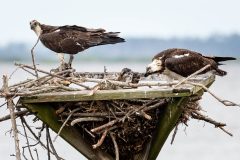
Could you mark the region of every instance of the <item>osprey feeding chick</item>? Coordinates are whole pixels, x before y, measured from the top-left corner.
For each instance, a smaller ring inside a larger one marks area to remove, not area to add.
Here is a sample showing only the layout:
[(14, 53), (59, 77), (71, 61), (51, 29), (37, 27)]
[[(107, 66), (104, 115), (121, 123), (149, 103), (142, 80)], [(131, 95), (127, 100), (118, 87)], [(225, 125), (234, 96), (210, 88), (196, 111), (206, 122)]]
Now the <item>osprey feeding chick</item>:
[(122, 38), (118, 37), (118, 32), (107, 32), (103, 29), (90, 29), (83, 27), (74, 25), (70, 26), (71, 25), (59, 26), (53, 26), (42, 24), (35, 20), (34, 20), (30, 22), (31, 29), (36, 33), (43, 45), (53, 51), (61, 54), (58, 54), (61, 62), (61, 68), (63, 67), (64, 63), (64, 53), (70, 55), (69, 64), (70, 68), (73, 59), (73, 55), (86, 49), (95, 46), (109, 44), (113, 44), (122, 42), (126, 41)]
[(215, 57), (203, 56), (202, 54), (192, 51), (185, 49), (180, 49), (174, 48), (172, 49), (168, 49), (161, 52), (154, 56), (153, 60), (152, 58), (152, 63), (150, 63), (146, 69), (146, 73), (145, 76), (156, 73), (163, 73), (171, 76), (178, 79), (182, 77), (186, 77), (199, 70), (205, 66), (209, 64), (210, 64), (210, 68), (201, 73), (205, 73), (210, 70), (215, 70), (217, 75), (222, 76), (226, 75), (228, 73), (218, 68), (218, 65), (222, 65), (218, 62), (230, 60), (234, 60), (237, 58), (231, 57)]

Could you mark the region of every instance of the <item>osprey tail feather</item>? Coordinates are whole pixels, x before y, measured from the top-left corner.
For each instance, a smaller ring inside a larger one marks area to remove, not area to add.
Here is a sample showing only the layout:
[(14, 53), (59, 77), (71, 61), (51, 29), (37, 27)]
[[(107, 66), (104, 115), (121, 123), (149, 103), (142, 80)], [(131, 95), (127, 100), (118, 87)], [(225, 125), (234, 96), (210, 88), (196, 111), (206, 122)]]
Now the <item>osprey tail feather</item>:
[(236, 58), (232, 57), (219, 57), (215, 56), (217, 57), (208, 57), (206, 58), (211, 58), (212, 59), (216, 62), (218, 63), (219, 62), (231, 60), (236, 60)]
[(227, 72), (222, 70), (218, 68), (214, 70), (216, 70), (216, 75), (220, 76), (224, 76), (227, 75)]
[(108, 44), (112, 44), (125, 42), (125, 39), (124, 39), (120, 37), (118, 37), (119, 32), (107, 32), (109, 33), (105, 33), (102, 38), (103, 40), (101, 44), (101, 45)]

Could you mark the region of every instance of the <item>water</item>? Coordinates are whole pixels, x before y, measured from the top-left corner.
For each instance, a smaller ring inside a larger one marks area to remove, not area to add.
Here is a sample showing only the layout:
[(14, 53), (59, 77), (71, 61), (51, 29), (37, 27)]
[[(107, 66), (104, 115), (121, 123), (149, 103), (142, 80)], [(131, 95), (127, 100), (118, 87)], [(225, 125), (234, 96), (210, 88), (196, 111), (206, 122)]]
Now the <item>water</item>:
[[(185, 128), (185, 126), (180, 126), (175, 140), (174, 144), (170, 146), (171, 135), (170, 135), (161, 152), (158, 159), (171, 160), (176, 159), (193, 160), (191, 159), (200, 160), (207, 160), (211, 159), (226, 160), (224, 159), (236, 160), (240, 160), (240, 125), (239, 121), (240, 109), (237, 107), (226, 107), (224, 106), (213, 98), (207, 93), (205, 93), (201, 102), (201, 104), (207, 115), (218, 121), (227, 123), (227, 129), (235, 135), (232, 138), (220, 130), (211, 125), (198, 121), (192, 120), (188, 123), (189, 127)], [(218, 77), (210, 89), (220, 97), (240, 103), (240, 83), (239, 69), (240, 65), (236, 63), (230, 63), (227, 65), (221, 67), (228, 72), (228, 75), (224, 77)], [(80, 71), (103, 71), (103, 66), (105, 65), (109, 71), (119, 71), (125, 67), (129, 67), (135, 71), (144, 72), (147, 63), (125, 62), (112, 63), (91, 62), (87, 63), (76, 64), (75, 62), (73, 67)], [(15, 159), (14, 157), (10, 157), (10, 154), (15, 153), (13, 140), (8, 134), (4, 135), (10, 128), (10, 121), (0, 123), (1, 128), (0, 135), (1, 142), (0, 145), (0, 159)], [(85, 158), (60, 138), (59, 138), (55, 144), (57, 150), (60, 155), (68, 160), (84, 159)], [(32, 76), (19, 70), (15, 73), (9, 83), (14, 83)], [(13, 64), (3, 63), (2, 62), (0, 70), (0, 75), (5, 74), (10, 75), (15, 68)], [(56, 67), (56, 64), (44, 64), (39, 67), (48, 70), (51, 68)], [(40, 159), (46, 159), (46, 152), (40, 148), (39, 151)], [(5, 106), (0, 109), (0, 116), (8, 113)], [(22, 136), (20, 136), (20, 142), (25, 142)], [(0, 105), (4, 101), (0, 98)], [(0, 80), (0, 86), (3, 84)]]

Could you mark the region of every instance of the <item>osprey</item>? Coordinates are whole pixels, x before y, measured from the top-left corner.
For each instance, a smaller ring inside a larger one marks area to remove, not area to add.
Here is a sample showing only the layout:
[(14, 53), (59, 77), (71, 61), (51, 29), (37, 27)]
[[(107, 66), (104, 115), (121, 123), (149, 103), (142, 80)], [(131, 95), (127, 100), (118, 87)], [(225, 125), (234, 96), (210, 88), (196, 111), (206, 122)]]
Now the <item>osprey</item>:
[(231, 57), (214, 57), (204, 56), (201, 54), (190, 50), (184, 49), (172, 48), (174, 49), (168, 49), (161, 52), (154, 56), (151, 63), (147, 66), (145, 76), (156, 73), (161, 73), (166, 74), (172, 77), (173, 78), (181, 79), (182, 77), (186, 77), (199, 70), (205, 66), (209, 64), (210, 64), (210, 67), (201, 73), (206, 73), (206, 72), (211, 70), (215, 70), (216, 74), (220, 76), (223, 76), (227, 74), (227, 72), (222, 70), (218, 68), (218, 65), (222, 65), (218, 62), (230, 60), (234, 60), (237, 58)]
[(103, 29), (99, 28), (100, 29), (91, 29), (79, 26), (73, 25), (57, 26), (53, 26), (42, 24), (35, 20), (34, 20), (30, 22), (31, 29), (37, 34), (35, 35), (37, 35), (44, 46), (57, 53), (59, 53), (58, 55), (60, 59), (61, 64), (61, 68), (60, 69), (64, 66), (64, 54), (70, 54), (69, 63), (68, 63), (70, 67), (73, 60), (73, 55), (77, 54), (77, 53), (94, 46), (109, 44), (113, 44), (122, 42), (126, 41), (122, 38), (118, 37), (119, 32), (107, 32)]

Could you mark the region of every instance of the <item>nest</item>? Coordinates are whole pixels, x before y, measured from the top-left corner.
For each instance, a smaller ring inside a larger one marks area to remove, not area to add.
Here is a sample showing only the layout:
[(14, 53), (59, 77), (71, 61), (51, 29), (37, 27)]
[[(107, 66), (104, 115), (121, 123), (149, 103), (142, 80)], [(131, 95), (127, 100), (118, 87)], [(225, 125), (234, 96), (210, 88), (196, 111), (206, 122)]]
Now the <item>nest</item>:
[[(63, 123), (67, 121), (67, 125), (76, 127), (87, 142), (92, 144), (93, 148), (100, 148), (114, 157), (116, 149), (111, 135), (114, 135), (116, 144), (117, 144), (120, 157), (120, 159), (133, 159), (134, 156), (144, 150), (147, 144), (153, 137), (160, 118), (161, 117), (169, 102), (171, 102), (172, 98), (157, 98), (159, 99), (146, 100), (142, 99), (130, 100), (121, 100), (89, 101), (70, 103), (61, 103), (55, 104), (56, 113), (58, 114), (59, 120)], [(197, 96), (189, 98), (187, 103), (183, 106), (184, 110), (176, 125), (183, 123), (187, 125), (188, 120), (192, 117), (198, 120), (201, 109), (197, 101), (202, 97)], [(225, 124), (218, 123), (220, 126), (224, 126)]]
[[(91, 144), (94, 149), (99, 148), (108, 153), (114, 157), (119, 157), (119, 159), (134, 159), (135, 155), (143, 151), (154, 135), (160, 119), (168, 105), (174, 98), (155, 98), (153, 99), (138, 99), (116, 100), (102, 100), (88, 101), (52, 103), (52, 104), (55, 109), (59, 119), (63, 123), (62, 128), (64, 125), (73, 126), (76, 128), (87, 143)], [(62, 92), (69, 91), (90, 90), (92, 95), (98, 90), (135, 88), (143, 86), (151, 87), (156, 86), (167, 85), (171, 86), (173, 84), (161, 84), (155, 83), (151, 85), (138, 83), (143, 74), (131, 71), (130, 69), (124, 68), (121, 72), (108, 74), (104, 72), (98, 74), (94, 73), (78, 73), (73, 70), (67, 70), (57, 73), (51, 73), (38, 69), (38, 71), (47, 74), (47, 76), (43, 76), (33, 80), (32, 79), (7, 87), (6, 93), (0, 90), (0, 96), (9, 98), (21, 96), (26, 96), (49, 92)], [(202, 110), (198, 102), (202, 95), (198, 96), (189, 97), (185, 105), (182, 105), (183, 111), (178, 121), (175, 125), (175, 129), (172, 140), (173, 141), (176, 134), (178, 125), (182, 123), (187, 126), (187, 123), (191, 118), (208, 122), (221, 129), (228, 134), (232, 135), (223, 128), (226, 124), (214, 121), (214, 120), (202, 114)], [(28, 110), (21, 111), (19, 108), (20, 112), (15, 112), (15, 116), (26, 116), (30, 114)], [(19, 66), (24, 69), (32, 69), (34, 68), (26, 65), (19, 64)], [(92, 87), (85, 86), (84, 82), (89, 82), (97, 84)], [(0, 122), (9, 119), (9, 115), (0, 118)], [(74, 84), (79, 87), (73, 87), (69, 84)]]
[(110, 133), (114, 135), (119, 149), (119, 155), (121, 155), (120, 159), (132, 159), (134, 155), (142, 151), (153, 135), (157, 125), (160, 116), (162, 111), (166, 106), (168, 104), (169, 98), (164, 99), (144, 100), (138, 100), (96, 101), (83, 102), (60, 104), (56, 104), (56, 111), (58, 114), (60, 121), (65, 122), (67, 118), (71, 115), (70, 119), (68, 121), (67, 125), (74, 126), (78, 129), (82, 136), (95, 148), (99, 147), (106, 152), (107, 152), (114, 156), (115, 152), (114, 144), (111, 138)]

